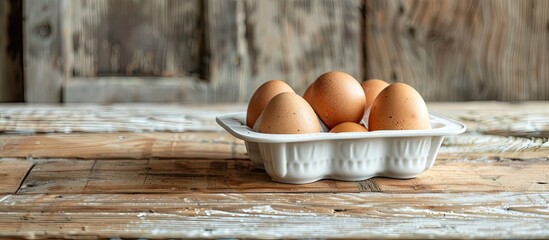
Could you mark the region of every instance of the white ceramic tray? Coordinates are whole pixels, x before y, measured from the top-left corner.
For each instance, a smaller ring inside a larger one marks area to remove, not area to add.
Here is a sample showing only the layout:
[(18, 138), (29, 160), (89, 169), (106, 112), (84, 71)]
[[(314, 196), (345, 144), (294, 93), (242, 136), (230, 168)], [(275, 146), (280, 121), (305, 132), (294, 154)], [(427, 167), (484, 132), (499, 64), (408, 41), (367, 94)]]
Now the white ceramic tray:
[(464, 124), (430, 113), (430, 122), (432, 129), (426, 130), (415, 130), (331, 133), (326, 132), (310, 134), (267, 134), (255, 132), (245, 125), (246, 112), (223, 114), (216, 118), (217, 123), (234, 136), (245, 141), (246, 147), (251, 160), (258, 168), (263, 168), (274, 181), (296, 184), (308, 183), (323, 179), (333, 179), (349, 181), (357, 181), (379, 176), (404, 179), (413, 178), (432, 167), (438, 151), (445, 136), (463, 133), (467, 129)]

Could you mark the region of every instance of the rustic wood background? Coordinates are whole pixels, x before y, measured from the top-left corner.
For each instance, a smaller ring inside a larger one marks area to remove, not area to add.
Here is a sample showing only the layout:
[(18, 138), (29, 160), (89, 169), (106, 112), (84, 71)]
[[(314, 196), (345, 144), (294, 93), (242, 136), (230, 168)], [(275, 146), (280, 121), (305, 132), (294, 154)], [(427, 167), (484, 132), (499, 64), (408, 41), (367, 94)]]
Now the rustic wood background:
[[(346, 71), (361, 81), (370, 78), (380, 78), (392, 82), (406, 82), (414, 86), (429, 101), (496, 100), (549, 100), (549, 0), (506, 1), (486, 0), (447, 0), (398, 1), (364, 0), (324, 1), (302, 0), (296, 1), (208, 0), (162, 1), (131, 0), (25, 0), (21, 11), (24, 16), (23, 28), (25, 40), (19, 52), (24, 52), (25, 89), (24, 98), (29, 102), (185, 102), (215, 103), (220, 102), (245, 102), (259, 85), (270, 79), (284, 79), (299, 93), (321, 73), (332, 70)], [(21, 6), (22, 0), (0, 2), (0, 74), (0, 96), (13, 93), (19, 100), (23, 92), (11, 91), (21, 85), (17, 80), (18, 59), (10, 55), (6, 31), (17, 24), (9, 17), (14, 5)]]
[(3, 1), (0, 1), (0, 102), (4, 102), (23, 101), (23, 67), (22, 52), (23, 48), (22, 39), (22, 2), (17, 0), (7, 0)]

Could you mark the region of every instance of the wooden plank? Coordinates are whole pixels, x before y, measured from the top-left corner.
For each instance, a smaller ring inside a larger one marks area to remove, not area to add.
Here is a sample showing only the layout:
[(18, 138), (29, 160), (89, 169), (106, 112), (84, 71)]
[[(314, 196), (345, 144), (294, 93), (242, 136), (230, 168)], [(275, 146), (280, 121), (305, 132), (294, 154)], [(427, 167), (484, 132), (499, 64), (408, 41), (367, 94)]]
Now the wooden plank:
[(0, 195), (0, 235), (29, 238), (109, 238), (114, 236), (124, 238), (236, 238), (391, 238), (415, 239), (436, 238), (549, 238), (548, 193), (517, 193), (397, 194), (361, 193), (357, 194), (175, 194), (157, 195), (153, 194), (65, 195), (48, 194), (32, 195)]
[(87, 77), (85, 78), (73, 78), (64, 85), (63, 96), (63, 102), (68, 103), (101, 103), (148, 102), (164, 102), (193, 103), (197, 104), (206, 102), (208, 97), (207, 90), (208, 86), (203, 81), (190, 77), (185, 78), (155, 77), (150, 78), (130, 77)]
[[(162, 132), (150, 133), (134, 133), (122, 132), (120, 133), (79, 133), (65, 134), (11, 135), (0, 135), (0, 156), (19, 158), (67, 158), (90, 159), (137, 159), (160, 158), (207, 158), (211, 159), (248, 158), (246, 149), (243, 141), (235, 138), (226, 132), (198, 132), (166, 133)], [(445, 138), (437, 156), (437, 160), (454, 161), (496, 162), (506, 160), (524, 161), (537, 160), (547, 160), (549, 155), (549, 144), (542, 138), (504, 137), (475, 134), (474, 133)]]
[(432, 1), (392, 1), (375, 0), (366, 2), (366, 26), (365, 30), (366, 62), (366, 78), (382, 78), (392, 82), (407, 82), (413, 86), (428, 100), (480, 100), (484, 99), (501, 100), (549, 100), (549, 85), (547, 81), (549, 71), (546, 67), (549, 63), (549, 44), (549, 30), (546, 25), (549, 20), (549, 2), (544, 0), (512, 1), (476, 1), (472, 0)]
[(56, 0), (26, 0), (24, 3), (24, 65), (25, 87), (25, 102), (61, 102), (61, 89), (62, 83), (67, 76), (67, 68), (64, 53), (64, 48), (62, 45), (66, 40), (62, 18), (62, 10), (64, 1)]
[(0, 132), (31, 133), (45, 133), (100, 132), (174, 132), (197, 131), (222, 131), (221, 127), (215, 122), (215, 117), (223, 113), (245, 111), (245, 105), (185, 105), (163, 104), (125, 104), (110, 106), (86, 105), (79, 104), (73, 105), (34, 105), (30, 107), (26, 105), (8, 104), (10, 105), (0, 105)]
[[(209, 128), (196, 129), (192, 130), (215, 130), (209, 127), (218, 125), (213, 121), (216, 115), (231, 112), (246, 112), (246, 104), (223, 104), (209, 105), (193, 104), (185, 105), (163, 104), (119, 104), (106, 106), (82, 104), (48, 105), (1, 104), (0, 109), (0, 131), (20, 132), (67, 132), (74, 132), (78, 131), (87, 132), (130, 131), (171, 131), (175, 132), (187, 130), (166, 123), (176, 122), (180, 124), (187, 121), (189, 125), (205, 125)], [(487, 132), (501, 136), (532, 137), (548, 137), (546, 133), (549, 128), (549, 101), (534, 102), (428, 102), (430, 112), (437, 113), (465, 123), (468, 128), (468, 132)], [(191, 121), (196, 117), (201, 121)]]
[(430, 192), (547, 192), (549, 188), (549, 165), (547, 161), (483, 163), (458, 163), (442, 161), (436, 162), (433, 168), (414, 179), (404, 180), (381, 178), (355, 182), (325, 180), (303, 185), (282, 184), (272, 181), (264, 170), (256, 169), (249, 160), (212, 160), (181, 159), (177, 160), (98, 160), (94, 161), (84, 160), (40, 160), (29, 174), (18, 193), (24, 194), (49, 193), (160, 193), (187, 192), (372, 192), (392, 192), (396, 193), (409, 192), (413, 193)]
[(0, 4), (0, 102), (9, 102), (22, 101), (24, 96), (23, 93), (23, 62), (22, 58), (23, 50), (22, 44), (23, 40), (22, 25), (22, 1), (11, 0), (9, 1), (1, 1)]
[(249, 69), (250, 75), (248, 82), (247, 97), (251, 96), (254, 90), (267, 80), (274, 79), (282, 79), (286, 81), (295, 89), (297, 93), (302, 94), (310, 83), (323, 73), (336, 70), (345, 72), (350, 74), (362, 82), (362, 41), (363, 1), (357, 0), (329, 1), (311, 1), (307, 0), (297, 1), (250, 1), (244, 1), (246, 36), (245, 42), (250, 65)]
[(291, 85), (297, 93), (303, 93), (308, 84), (315, 80), (322, 73), (334, 70), (345, 71), (362, 81), (362, 38), (361, 29), (362, 15), (361, 11), (362, 1), (355, 0), (335, 1), (227, 1), (211, 0), (206, 3), (207, 52), (210, 60), (205, 78), (213, 82), (209, 102), (246, 102), (258, 86), (271, 79), (282, 79)]
[(72, 70), (77, 77), (109, 76), (188, 76), (199, 73), (200, 67), (203, 31), (200, 25), (202, 14), (201, 3), (197, 0), (127, 1), (117, 1), (111, 0), (91, 1), (80, 0), (78, 1), (68, 1), (68, 6), (66, 10), (69, 14), (66, 20), (70, 26), (70, 31), (65, 37), (71, 42)]
[[(157, 132), (213, 131), (224, 131), (214, 122), (215, 116), (223, 113), (245, 111), (245, 105), (191, 105), (187, 106), (150, 104), (102, 106), (84, 105), (43, 106), (11, 105), (0, 105), (0, 131), (15, 134), (0, 136), (0, 143), (9, 146), (0, 151), (5, 156), (16, 157), (71, 158), (75, 157), (96, 159), (105, 158), (139, 158), (158, 157), (162, 158), (195, 157), (194, 153), (205, 153), (199, 150), (191, 154), (171, 150), (171, 144), (183, 144), (200, 148), (208, 141), (218, 141), (214, 134), (205, 134), (203, 138), (198, 134), (161, 134)], [(465, 123), (468, 127), (467, 133), (446, 138), (439, 152), (438, 159), (458, 161), (496, 161), (504, 159), (546, 159), (549, 154), (549, 145), (546, 140), (549, 130), (549, 102), (510, 103), (492, 102), (468, 102), (466, 103), (429, 103), (430, 111), (442, 114)], [(236, 157), (242, 157), (243, 142), (220, 140), (223, 145), (220, 155), (209, 154), (203, 155), (212, 158), (231, 156), (235, 151), (228, 151), (230, 145), (236, 148)], [(115, 132), (156, 132), (155, 134), (87, 134), (23, 136), (19, 133), (75, 133), (78, 132), (90, 133)], [(223, 133), (218, 136), (222, 140), (227, 137), (227, 133)], [(145, 147), (154, 144), (152, 151)], [(186, 138), (181, 136), (196, 136), (191, 138)], [(52, 145), (58, 142), (65, 144)]]
[[(122, 1), (104, 0), (92, 2), (81, 0), (79, 1), (64, 1), (62, 9), (64, 32), (62, 45), (65, 49), (65, 73), (72, 74), (63, 84), (62, 98), (64, 102), (110, 103), (115, 102), (183, 102), (203, 103), (207, 97), (205, 82), (199, 82), (203, 49), (202, 2), (195, 0), (177, 1), (173, 0), (155, 1)], [(124, 78), (114, 77), (95, 77), (98, 76), (124, 76)], [(136, 78), (130, 76), (142, 76)]]
[(16, 193), (28, 172), (32, 168), (33, 164), (31, 161), (15, 160), (2, 158), (4, 159), (0, 159), (0, 194), (9, 194)]
[(161, 193), (188, 192), (358, 192), (359, 184), (334, 181), (323, 181), (312, 184), (302, 185), (292, 185), (273, 182), (263, 170), (256, 169), (249, 160), (205, 160), (187, 159), (185, 160), (98, 160), (94, 161), (84, 160), (40, 160), (25, 180), (19, 192), (20, 194), (51, 193)]
[(244, 22), (243, 1), (229, 0), (207, 0), (205, 3), (205, 29), (206, 33), (205, 44), (205, 53), (208, 61), (204, 64), (203, 77), (210, 82), (211, 86), (208, 93), (208, 102), (226, 102), (245, 101), (241, 93), (247, 82), (246, 68), (248, 64), (246, 49), (243, 44), (244, 32)]
[(65, 134), (22, 135), (0, 135), (0, 156), (18, 158), (66, 158), (89, 159), (126, 159), (177, 158), (238, 159), (248, 158), (244, 142), (225, 132), (221, 133), (213, 132), (186, 132), (184, 133), (119, 133)]
[(545, 160), (539, 162), (531, 161), (520, 162), (510, 161), (506, 161), (494, 163), (467, 163), (461, 162), (457, 163), (442, 161), (435, 163), (434, 167), (418, 177), (414, 179), (395, 181), (394, 179), (380, 178), (375, 179), (376, 183), (383, 192), (394, 192), (399, 193), (410, 192), (412, 193), (419, 192), (521, 192), (536, 191), (545, 192), (549, 191), (549, 161)]

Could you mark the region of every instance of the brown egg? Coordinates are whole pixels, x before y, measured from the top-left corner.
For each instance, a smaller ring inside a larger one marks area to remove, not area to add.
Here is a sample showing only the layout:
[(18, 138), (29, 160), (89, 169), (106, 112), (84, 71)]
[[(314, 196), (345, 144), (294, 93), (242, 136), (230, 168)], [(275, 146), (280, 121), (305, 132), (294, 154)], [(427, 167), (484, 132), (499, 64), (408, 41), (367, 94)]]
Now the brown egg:
[(284, 82), (280, 80), (271, 80), (264, 83), (255, 91), (250, 100), (247, 108), (246, 125), (252, 129), (257, 119), (265, 107), (272, 98), (276, 95), (283, 92), (295, 92), (289, 85)]
[(347, 122), (360, 122), (363, 116), (365, 104), (365, 97), (364, 92), (359, 82), (350, 75), (342, 72), (328, 72), (318, 77), (310, 87), (309, 94), (306, 90), (305, 98), (313, 108), (320, 118), (328, 128), (332, 128), (340, 123)]
[(390, 85), (386, 82), (382, 80), (376, 79), (370, 79), (361, 83), (361, 85), (365, 94), (366, 100), (365, 108), (368, 109), (371, 105), (377, 96), (385, 87), (389, 86)]
[(349, 132), (368, 132), (368, 129), (362, 125), (357, 123), (351, 122), (345, 122), (337, 125), (329, 131), (332, 133)]
[(259, 132), (263, 133), (282, 134), (294, 134), (317, 133), (321, 131), (321, 128), (316, 114), (309, 104), (300, 96), (294, 93), (287, 92), (281, 93), (272, 98), (263, 111), (259, 123)]
[(395, 83), (390, 85), (381, 91), (372, 104), (368, 121), (368, 127), (370, 131), (383, 130), (401, 130), (424, 129), (430, 129), (429, 113), (426, 105), (420, 94), (412, 87), (403, 83)]

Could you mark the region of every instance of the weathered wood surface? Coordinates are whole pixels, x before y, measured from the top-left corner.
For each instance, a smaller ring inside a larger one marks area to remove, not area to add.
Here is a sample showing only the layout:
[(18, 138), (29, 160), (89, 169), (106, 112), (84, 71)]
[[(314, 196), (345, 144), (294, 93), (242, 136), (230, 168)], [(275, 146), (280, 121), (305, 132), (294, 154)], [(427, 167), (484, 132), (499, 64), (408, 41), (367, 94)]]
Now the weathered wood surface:
[(243, 143), (220, 129), (213, 120), (216, 115), (226, 112), (243, 111), (246, 105), (216, 105), (188, 106), (157, 104), (131, 104), (107, 106), (79, 105), (0, 105), (0, 155), (1, 173), (9, 177), (0, 179), (0, 204), (0, 236), (36, 239), (49, 238), (106, 238), (110, 237), (145, 238), (203, 237), (218, 238), (438, 238), (549, 238), (549, 146), (548, 137), (549, 102), (504, 103), (500, 102), (467, 102), (463, 103), (429, 103), (429, 109), (466, 123), (469, 129), (466, 133), (445, 139), (433, 168), (414, 179), (403, 180), (379, 178), (356, 182), (326, 180), (304, 185), (291, 185), (272, 182), (264, 170), (256, 169), (246, 157)]
[(213, 82), (215, 90), (212, 101), (247, 101), (258, 86), (267, 81), (273, 79), (283, 79), (299, 93), (303, 93), (306, 87), (324, 72), (336, 70), (345, 71), (362, 81), (362, 2), (357, 0), (323, 1), (218, 1), (208, 1), (207, 21), (209, 54), (211, 58), (209, 79)]
[[(202, 106), (156, 105), (139, 104), (133, 105), (100, 106), (88, 105), (66, 105), (62, 107), (54, 105), (34, 106), (30, 108), (26, 105), (0, 105), (0, 132), (17, 133), (84, 133), (67, 135), (0, 136), (0, 142), (4, 147), (0, 152), (10, 157), (70, 158), (75, 157), (87, 159), (153, 157), (165, 158), (192, 157), (196, 155), (170, 150), (168, 145), (195, 144), (186, 140), (201, 135), (192, 133), (178, 134), (158, 134), (158, 132), (215, 131), (224, 131), (215, 122), (215, 116), (226, 112), (245, 111), (246, 105)], [(547, 159), (549, 155), (549, 143), (546, 138), (549, 137), (549, 104), (545, 102), (511, 103), (490, 102), (470, 102), (466, 103), (429, 103), (430, 111), (440, 113), (463, 122), (468, 126), (467, 133), (454, 137), (446, 138), (439, 152), (439, 159), (454, 160), (467, 159), (471, 161), (495, 161), (509, 159)], [(223, 141), (218, 150), (232, 148), (233, 144), (239, 149), (243, 149), (242, 141)], [(242, 152), (223, 151), (226, 156), (242, 156)], [(210, 154), (204, 153), (206, 157), (226, 157), (217, 153)], [(124, 134), (87, 134), (86, 133), (128, 132)], [(141, 134), (130, 134), (134, 132), (157, 132), (153, 135)], [(219, 135), (220, 139), (226, 139), (228, 134)], [(62, 151), (69, 147), (72, 151)], [(62, 141), (62, 145), (54, 144)]]
[(122, 195), (118, 194), (76, 195), (61, 194), (13, 195), (0, 195), (0, 236), (14, 236), (33, 239), (58, 237), (71, 238), (107, 238), (111, 237), (136, 238), (220, 238), (382, 238), (422, 239), (429, 238), (538, 238), (543, 239), (549, 237), (548, 193), (493, 193), (425, 194), (390, 194), (372, 193), (350, 194), (193, 194), (144, 195), (140, 194)]
[(0, 105), (0, 132), (25, 133), (47, 133), (94, 132), (173, 132), (196, 131), (221, 131), (222, 129), (215, 121), (216, 116), (225, 112), (246, 111), (243, 105), (192, 105), (160, 104), (135, 104), (107, 106), (89, 105), (39, 105), (11, 104), (9, 105)]
[(80, 77), (72, 79), (64, 85), (63, 96), (63, 102), (68, 103), (87, 103), (91, 102), (100, 103), (111, 103), (115, 102), (119, 103), (130, 102), (146, 102), (150, 103), (155, 102), (164, 102), (168, 103), (172, 102), (201, 104), (208, 102), (209, 90), (207, 83), (192, 77), (175, 78), (167, 77), (154, 77), (146, 78), (134, 77), (130, 78), (108, 77)]
[[(226, 133), (220, 132), (213, 133), (195, 132), (171, 133), (138, 133), (124, 132), (122, 133), (85, 133), (30, 135), (0, 135), (0, 155), (5, 157), (24, 158), (67, 158), (90, 159), (120, 159), (179, 158), (203, 158), (214, 159), (247, 158), (244, 142)], [(534, 138), (494, 136), (481, 135), (477, 133), (465, 133), (458, 137), (446, 137), (436, 159), (450, 161), (460, 161), (464, 159), (473, 162), (493, 162), (513, 160), (549, 160), (549, 145), (546, 138)]]
[(33, 165), (33, 163), (29, 161), (10, 159), (3, 158), (0, 162), (0, 194), (11, 194), (16, 193), (20, 186), (23, 180)]
[(22, 101), (24, 96), (23, 91), (23, 63), (22, 56), (23, 52), (22, 15), (22, 1), (14, 0), (2, 1), (0, 3), (0, 102), (11, 102)]
[(248, 158), (244, 142), (225, 132), (195, 132), (167, 133), (163, 132), (155, 133), (124, 133), (102, 133), (66, 134), (24, 135), (0, 135), (0, 156), (18, 158), (66, 158), (89, 159), (143, 159), (190, 158), (213, 159), (239, 159)]
[[(247, 104), (225, 104), (209, 105), (205, 104), (183, 105), (170, 103), (162, 104), (142, 104), (135, 104), (97, 105), (89, 104), (53, 104), (49, 105), (5, 104), (0, 105), (0, 130), (14, 132), (64, 132), (68, 128), (70, 132), (125, 132), (169, 131), (176, 132), (190, 130), (185, 128), (167, 127), (168, 123), (186, 123), (185, 126), (195, 126), (197, 130), (222, 130), (215, 122), (215, 116), (223, 113), (234, 112), (245, 112)], [(549, 103), (545, 101), (533, 102), (483, 102), (427, 102), (428, 108), (430, 112), (441, 114), (465, 123), (469, 132), (488, 132), (501, 135), (544, 137), (549, 129)], [(90, 126), (89, 128), (80, 126)]]
[[(278, 78), (286, 81), (299, 93), (322, 72), (333, 70), (347, 71), (361, 81), (367, 78), (380, 78), (391, 82), (400, 81), (410, 83), (428, 100), (549, 100), (549, 85), (546, 80), (549, 76), (549, 48), (546, 43), (549, 38), (549, 2), (543, 0), (509, 1), (440, 0), (418, 1), (347, 0), (341, 1), (249, 1), (245, 0), (129, 1), (80, 1), (57, 0), (45, 1), (27, 0), (25, 6), (25, 57), (26, 100), (32, 102), (92, 102), (101, 103), (133, 101), (171, 101), (193, 103), (246, 102), (258, 85), (268, 80)], [(82, 84), (71, 85), (73, 77), (84, 78), (88, 87), (97, 81), (94, 92), (110, 91), (117, 86), (118, 95), (90, 94)], [(161, 88), (151, 83), (163, 77), (175, 79), (173, 88)], [(125, 81), (125, 84), (104, 84), (99, 80)], [(121, 78), (97, 78), (97, 76), (124, 76)], [(149, 82), (135, 76), (152, 76)], [(184, 88), (201, 89), (197, 92), (184, 90)], [(120, 85), (127, 86), (129, 81), (132, 87), (128, 90)], [(147, 97), (151, 92), (158, 96)], [(151, 86), (157, 90), (147, 91)]]
[(283, 184), (273, 182), (264, 170), (257, 169), (249, 160), (210, 160), (188, 159), (165, 160), (49, 160), (37, 159), (38, 162), (27, 176), (18, 193), (24, 194), (49, 193), (70, 193), (74, 194), (87, 193), (167, 193), (190, 192), (214, 192), (218, 193), (233, 192), (326, 192), (330, 193), (345, 192), (385, 192), (389, 193), (452, 192), (549, 192), (549, 161), (529, 161), (522, 163), (511, 161), (504, 161), (496, 163), (459, 163), (439, 161), (428, 171), (413, 179), (401, 180), (378, 178), (354, 182), (324, 180), (302, 185)]
[[(51, 96), (43, 101), (84, 102), (168, 101), (192, 103), (203, 102), (246, 102), (257, 87), (265, 81), (277, 78), (286, 80), (299, 93), (320, 74), (332, 70), (340, 70), (350, 73), (361, 81), (363, 64), (362, 57), (362, 1), (356, 0), (319, 2), (313, 1), (168, 1), (67, 1), (63, 0), (45, 3), (27, 0), (26, 15), (33, 15), (46, 5), (49, 13), (35, 22), (31, 19), (26, 22), (27, 35), (31, 38), (25, 48), (33, 54), (26, 56), (33, 63), (42, 59), (38, 66), (26, 64), (28, 84), (27, 101)], [(174, 87), (159, 88), (155, 91), (147, 91), (158, 77), (174, 77)], [(127, 78), (96, 78), (96, 76), (122, 76), (130, 78), (131, 89), (117, 86), (129, 84), (106, 84), (96, 80), (123, 81), (128, 82)], [(130, 77), (146, 76), (156, 77), (147, 81)], [(74, 76), (88, 81), (72, 82)], [(38, 36), (32, 35), (32, 29), (40, 29)], [(105, 94), (91, 94), (94, 92), (108, 92)], [(48, 49), (43, 48), (44, 44), (50, 44)], [(95, 85), (90, 90), (85, 87)], [(47, 92), (37, 92), (40, 88)], [(201, 89), (196, 91), (184, 89)]]
[[(187, 103), (224, 102), (243, 102), (248, 100), (258, 86), (271, 79), (282, 79), (286, 81), (300, 93), (319, 75), (329, 70), (340, 70), (350, 73), (360, 80), (362, 71), (361, 32), (361, 1), (349, 0), (333, 2), (289, 1), (212, 1), (202, 2), (205, 26), (196, 32), (206, 31), (203, 46), (194, 44), (201, 36), (192, 35), (192, 46), (198, 48), (188, 52), (203, 54), (199, 58), (191, 56), (196, 65), (190, 70), (192, 77), (165, 79), (169, 84), (157, 84), (158, 78), (90, 78), (97, 75), (115, 75), (136, 76), (146, 65), (142, 64), (136, 65), (137, 74), (123, 70), (99, 73), (102, 63), (113, 65), (111, 61), (121, 61), (121, 54), (107, 51), (100, 51), (96, 54), (96, 48), (109, 47), (111, 39), (107, 38), (105, 46), (98, 44), (103, 40), (101, 33), (106, 31), (99, 22), (109, 18), (100, 12), (116, 12), (114, 1), (103, 1), (91, 7), (76, 3), (71, 4), (74, 13), (82, 12), (87, 14), (78, 14), (77, 27), (71, 30), (80, 43), (75, 42), (79, 48), (71, 60), (74, 64), (74, 70), (80, 78), (67, 81), (63, 87), (63, 102), (96, 102), (100, 103), (121, 102), (183, 102)], [(138, 53), (143, 50), (132, 45), (143, 44), (140, 39), (130, 39), (132, 44), (125, 46), (127, 52)], [(132, 12), (137, 8), (145, 7), (133, 2), (123, 3), (132, 6), (124, 11)], [(178, 42), (175, 36), (166, 35), (166, 40)], [(167, 76), (153, 71), (147, 75), (164, 77)], [(185, 19), (185, 12), (177, 12), (178, 19)], [(134, 56), (135, 61), (149, 61), (142, 57)], [(95, 65), (95, 58), (108, 58)], [(157, 8), (168, 7), (162, 0)], [(93, 48), (89, 53), (85, 51), (87, 44)], [(172, 27), (160, 22), (161, 27), (168, 29)], [(139, 25), (131, 25), (130, 29), (141, 29)], [(126, 35), (114, 36), (123, 39), (128, 38)], [(187, 3), (190, 9), (198, 5)], [(85, 35), (94, 35), (90, 41)], [(92, 22), (91, 26), (80, 22)], [(153, 11), (152, 16), (160, 14)], [(156, 47), (164, 49), (162, 44)], [(117, 25), (111, 29), (121, 28)], [(129, 30), (125, 29), (121, 34)]]
[(63, 82), (69, 76), (66, 53), (68, 46), (65, 44), (68, 37), (65, 32), (66, 22), (62, 21), (65, 12), (63, 8), (63, 2), (58, 0), (26, 0), (24, 6), (24, 55), (25, 97), (25, 102), (61, 102), (61, 89)]
[(544, 0), (512, 1), (437, 0), (429, 1), (394, 1), (371, 0), (365, 1), (366, 7), (365, 39), (366, 57), (366, 77), (406, 82), (416, 87), (427, 100), (524, 100), (549, 99), (549, 70), (549, 46), (547, 42), (549, 38), (549, 2)]
[(130, 76), (187, 76), (199, 73), (202, 43), (203, 39), (201, 21), (202, 13), (201, 2), (196, 0), (129, 1), (125, 0), (119, 1), (110, 0), (92, 1), (77, 0), (79, 1), (65, 1), (68, 5), (65, 11), (69, 12), (68, 18), (62, 20), (70, 24), (67, 39), (71, 47), (71, 64), (72, 70), (76, 76), (111, 76), (115, 75)]

